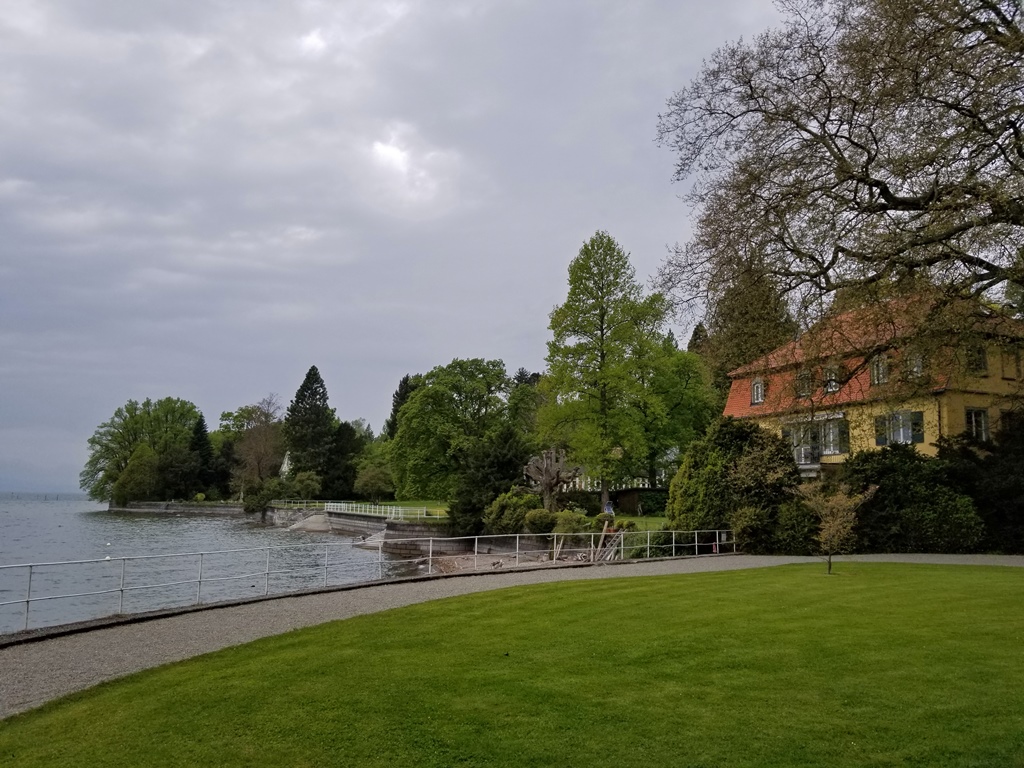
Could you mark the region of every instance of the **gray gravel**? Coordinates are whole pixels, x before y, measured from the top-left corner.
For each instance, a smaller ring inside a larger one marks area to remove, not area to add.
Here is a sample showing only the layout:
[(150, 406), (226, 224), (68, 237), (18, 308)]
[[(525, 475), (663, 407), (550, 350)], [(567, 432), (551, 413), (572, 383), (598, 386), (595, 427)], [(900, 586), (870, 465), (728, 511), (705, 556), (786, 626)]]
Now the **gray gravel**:
[[(139, 623), (116, 625), (74, 634), (0, 648), (0, 719), (30, 709), (57, 698), (131, 673), (308, 626), (437, 599), (514, 586), (558, 581), (677, 574), (763, 567), (790, 563), (815, 562), (816, 558), (792, 557), (765, 557), (742, 555), (654, 561), (630, 561), (571, 568), (555, 568), (498, 572), (379, 585), (342, 591), (324, 592), (191, 612)], [(897, 555), (842, 558), (852, 560), (1002, 565), (1024, 567), (1024, 557), (984, 556), (931, 556)]]

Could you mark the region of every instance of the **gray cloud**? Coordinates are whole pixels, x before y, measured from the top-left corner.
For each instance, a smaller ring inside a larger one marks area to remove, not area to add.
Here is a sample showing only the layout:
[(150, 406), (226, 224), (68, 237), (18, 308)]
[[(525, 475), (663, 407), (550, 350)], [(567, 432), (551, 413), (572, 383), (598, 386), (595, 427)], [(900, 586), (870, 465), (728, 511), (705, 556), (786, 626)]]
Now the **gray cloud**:
[(339, 415), (382, 424), (399, 377), (468, 355), (504, 359), (508, 367), (543, 368), (548, 311), (565, 297), (566, 265), (596, 228), (608, 229), (632, 254), (640, 277), (654, 272), (667, 244), (686, 238), (689, 217), (670, 182), (673, 157), (652, 142), (657, 112), (719, 43), (766, 27), (775, 16), (768, 0), (727, 0), (721, 3), (509, 2), (226, 2), (5, 0), (0, 15), (0, 489), (73, 489), (89, 434), (128, 398), (175, 396), (193, 400), (214, 424), (221, 413), (276, 390), (287, 403), (311, 363), (319, 366)]

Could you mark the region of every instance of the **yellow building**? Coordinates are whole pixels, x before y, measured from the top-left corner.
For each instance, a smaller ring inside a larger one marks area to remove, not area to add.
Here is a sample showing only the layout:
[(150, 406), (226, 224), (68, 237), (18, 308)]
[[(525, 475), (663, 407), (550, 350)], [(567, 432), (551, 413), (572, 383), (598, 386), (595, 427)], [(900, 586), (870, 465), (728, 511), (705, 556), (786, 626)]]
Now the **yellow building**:
[(975, 320), (967, 342), (958, 348), (909, 333), (910, 322), (893, 316), (895, 302), (880, 307), (856, 310), (835, 316), (806, 335), (731, 373), (732, 383), (724, 415), (751, 420), (790, 439), (796, 460), (805, 475), (816, 475), (824, 465), (842, 463), (851, 453), (895, 443), (915, 444), (922, 453), (935, 455), (938, 437), (968, 434), (983, 441), (1021, 416), (1020, 403), (1024, 385), (1021, 366), (1022, 324), (1004, 318)]

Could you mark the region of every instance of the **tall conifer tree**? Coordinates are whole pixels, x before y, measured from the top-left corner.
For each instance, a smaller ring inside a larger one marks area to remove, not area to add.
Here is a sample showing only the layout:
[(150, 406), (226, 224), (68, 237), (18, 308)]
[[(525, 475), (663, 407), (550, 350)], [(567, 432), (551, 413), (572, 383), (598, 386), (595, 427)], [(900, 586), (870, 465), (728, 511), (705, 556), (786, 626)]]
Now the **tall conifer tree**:
[(316, 366), (311, 366), (288, 408), (285, 419), (285, 435), (289, 456), (291, 473), (311, 471), (323, 477), (327, 471), (336, 426), (335, 411), (329, 407), (326, 386)]

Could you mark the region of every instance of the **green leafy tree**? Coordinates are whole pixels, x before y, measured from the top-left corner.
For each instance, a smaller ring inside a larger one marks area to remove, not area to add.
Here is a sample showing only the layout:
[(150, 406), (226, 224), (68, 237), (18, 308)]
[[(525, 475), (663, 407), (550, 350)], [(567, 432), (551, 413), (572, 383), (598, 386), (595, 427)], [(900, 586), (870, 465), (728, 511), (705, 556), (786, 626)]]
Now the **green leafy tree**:
[(384, 441), (374, 441), (367, 445), (358, 461), (358, 469), (353, 488), (355, 493), (376, 503), (395, 494), (395, 485), (388, 456), (389, 444)]
[(506, 420), (508, 380), (503, 363), (499, 360), (457, 359), (428, 373), (400, 410), (398, 430), (389, 450), (398, 498), (427, 498), (449, 500), (453, 497), (469, 452), (492, 431)]
[(637, 417), (638, 439), (633, 441), (633, 449), (624, 454), (625, 476), (647, 478), (650, 487), (664, 487), (667, 482), (666, 475), (674, 474), (683, 451), (692, 440), (703, 434), (718, 410), (717, 398), (704, 365), (697, 355), (677, 349), (671, 332), (659, 341), (654, 333), (644, 335), (632, 352), (630, 370), (640, 396), (631, 401)]
[(316, 366), (311, 366), (287, 410), (284, 422), (284, 433), (292, 472), (312, 471), (322, 476), (326, 474), (337, 422), (334, 410), (329, 407), (326, 386)]
[(113, 487), (112, 498), (114, 505), (122, 507), (131, 502), (156, 500), (160, 482), (156, 452), (144, 441), (137, 446), (124, 470), (119, 476)]
[(179, 490), (185, 481), (185, 470), (190, 466), (188, 446), (199, 412), (195, 405), (187, 401), (174, 398), (165, 398), (155, 401), (147, 399), (141, 403), (132, 399), (116, 410), (110, 419), (99, 426), (88, 441), (88, 457), (80, 478), (80, 486), (93, 500), (111, 500), (114, 486), (140, 444), (145, 443), (154, 451), (160, 468), (159, 493), (180, 496)]
[(584, 245), (569, 267), (569, 290), (566, 302), (552, 311), (549, 322), (553, 337), (548, 343), (548, 374), (544, 380), (546, 399), (540, 411), (540, 425), (549, 442), (566, 444), (574, 457), (601, 483), (602, 504), (607, 503), (609, 483), (622, 474), (622, 457), (643, 442), (636, 404), (650, 402), (652, 395), (639, 384), (630, 355), (639, 347), (653, 342), (665, 320), (667, 306), (660, 295), (644, 297), (626, 253), (608, 233), (599, 231)]
[(278, 475), (285, 455), (285, 445), (280, 403), (276, 394), (272, 393), (257, 403), (243, 406), (233, 412), (222, 412), (220, 419), (220, 430), (233, 446), (232, 453), (235, 460), (233, 467), (233, 485), (243, 499), (249, 491), (258, 488), (269, 479)]
[(320, 492), (321, 486), (321, 479), (316, 473), (308, 471), (304, 471), (296, 473), (291, 483), (292, 490), (299, 499), (306, 500), (312, 499)]

